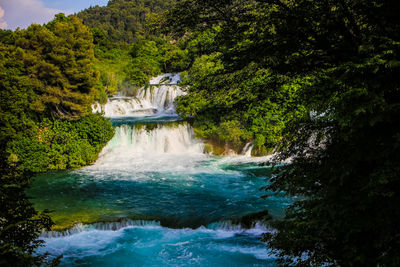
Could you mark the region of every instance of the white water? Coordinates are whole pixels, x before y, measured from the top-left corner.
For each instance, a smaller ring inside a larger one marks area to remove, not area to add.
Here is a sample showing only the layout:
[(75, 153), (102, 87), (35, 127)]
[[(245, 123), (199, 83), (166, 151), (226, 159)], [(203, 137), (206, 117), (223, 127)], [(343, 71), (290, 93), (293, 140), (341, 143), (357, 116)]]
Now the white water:
[[(102, 106), (98, 104), (93, 107), (94, 112), (104, 112), (105, 116), (111, 117), (116, 126), (116, 134), (101, 153), (99, 159), (94, 165), (72, 172), (70, 177), (55, 180), (63, 185), (59, 198), (65, 198), (57, 210), (68, 212), (71, 207), (79, 211), (101, 206), (100, 218), (110, 210), (116, 213), (103, 221), (118, 220), (117, 222), (101, 222), (89, 225), (76, 224), (73, 228), (63, 232), (49, 232), (41, 234), (47, 245), (42, 251), (48, 251), (53, 255), (65, 255), (61, 265), (68, 266), (85, 264), (93, 266), (225, 266), (274, 266), (274, 257), (258, 239), (262, 234), (271, 230), (260, 221), (254, 222), (249, 229), (226, 218), (238, 218), (244, 215), (242, 211), (256, 212), (266, 207), (258, 189), (264, 184), (264, 178), (245, 174), (260, 162), (265, 162), (267, 158), (251, 158), (252, 143), (246, 144), (240, 156), (224, 157), (214, 157), (204, 153), (204, 144), (195, 138), (192, 127), (187, 122), (171, 122), (162, 115), (176, 115), (173, 102), (176, 97), (185, 93), (177, 86), (179, 75), (162, 75), (150, 80), (151, 87), (140, 89), (135, 97), (115, 97)], [(250, 162), (255, 165), (235, 168), (226, 168)], [(119, 218), (157, 218), (154, 220), (132, 220)], [(165, 217), (172, 226), (180, 229), (165, 228)], [(270, 198), (271, 203), (275, 204), (274, 199)]]
[[(78, 223), (71, 228), (67, 230), (61, 232), (57, 231), (43, 231), (41, 235), (42, 238), (60, 238), (64, 237), (78, 234), (84, 232), (88, 232), (96, 230), (101, 231), (117, 231), (125, 228), (136, 227), (154, 227), (161, 227), (160, 222), (153, 220), (138, 220), (124, 219), (124, 220), (113, 222), (101, 222), (87, 225)], [(208, 232), (216, 231), (222, 234), (231, 236), (234, 234), (243, 233), (247, 233), (256, 235), (260, 235), (267, 232), (274, 232), (275, 230), (271, 228), (267, 225), (260, 221), (256, 221), (252, 224), (250, 228), (243, 227), (240, 223), (234, 223), (230, 220), (212, 223), (207, 226), (202, 226), (196, 229), (192, 229), (193, 231)]]
[(246, 157), (251, 157), (251, 153), (254, 146), (252, 142), (248, 143), (244, 146), (244, 147), (241, 154)]
[(232, 230), (218, 229), (214, 230), (203, 227), (196, 229), (172, 229), (154, 225), (146, 226), (131, 226), (114, 231), (106, 230), (85, 230), (73, 235), (54, 238), (46, 238), (45, 240), (48, 245), (47, 250), (52, 254), (65, 253), (61, 266), (78, 266), (84, 264), (90, 266), (226, 266), (274, 266), (275, 255), (257, 240), (259, 233), (251, 229), (247, 230), (240, 229)]
[(150, 226), (156, 227), (161, 226), (159, 222), (152, 220), (134, 220), (126, 219), (121, 221), (113, 222), (109, 222), (103, 223), (101, 222), (87, 225), (80, 223), (75, 224), (74, 227), (61, 232), (59, 231), (52, 231), (48, 232), (44, 230), (41, 235), (42, 238), (59, 238), (78, 234), (82, 232), (87, 232), (96, 230), (103, 231), (116, 231), (124, 228), (131, 227), (152, 227)]
[(177, 124), (159, 124), (147, 126), (145, 125), (121, 125), (117, 127), (115, 135), (104, 150), (105, 153), (110, 150), (115, 150), (121, 147), (124, 154), (146, 154), (150, 155), (167, 153), (168, 154), (200, 154), (204, 152), (203, 143), (195, 139), (193, 129), (191, 126), (184, 122)]
[(150, 79), (149, 84), (152, 85), (166, 84), (175, 85), (179, 83), (180, 79), (180, 75), (179, 73), (175, 74), (165, 73), (167, 74), (162, 74), (156, 77), (152, 77), (154, 78)]
[(207, 155), (203, 153), (204, 149), (204, 145), (201, 141), (194, 138), (193, 128), (185, 122), (180, 123), (144, 125), (121, 125), (116, 127), (116, 134), (106, 147), (103, 150), (96, 164), (86, 169), (88, 171), (126, 172), (128, 176), (132, 176), (132, 172), (161, 171), (188, 171), (194, 168), (195, 162), (200, 162), (207, 159)]
[(93, 113), (104, 112), (105, 117), (132, 116), (147, 116), (164, 114), (165, 115), (176, 115), (175, 111), (175, 107), (173, 103), (176, 97), (185, 94), (177, 84), (180, 78), (179, 74), (164, 74), (150, 79), (150, 87), (140, 88), (137, 92), (135, 97), (116, 97), (110, 98), (106, 104), (104, 105), (97, 103), (92, 106)]

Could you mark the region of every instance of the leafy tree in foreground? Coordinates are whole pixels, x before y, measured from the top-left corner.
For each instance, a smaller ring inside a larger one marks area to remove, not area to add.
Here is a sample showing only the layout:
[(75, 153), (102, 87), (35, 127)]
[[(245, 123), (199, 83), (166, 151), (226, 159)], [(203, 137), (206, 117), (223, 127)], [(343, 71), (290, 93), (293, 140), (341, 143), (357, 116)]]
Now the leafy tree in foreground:
[[(45, 262), (48, 255), (35, 255), (36, 249), (44, 243), (38, 238), (43, 229), (50, 230), (53, 223), (47, 211), (41, 212), (36, 211), (24, 192), (28, 185), (26, 180), (27, 176), (22, 177), (19, 173), (14, 173), (9, 168), (8, 170), (3, 166), (1, 167), (0, 190), (0, 266), (39, 266)], [(58, 258), (51, 263), (56, 265), (59, 259)]]
[(0, 266), (11, 266), (17, 264), (17, 266), (24, 266), (39, 265), (46, 259), (46, 255), (36, 256), (32, 255), (35, 250), (42, 242), (37, 240), (42, 229), (50, 229), (52, 222), (46, 213), (39, 213), (35, 210), (24, 192), (27, 186), (30, 175), (23, 176), (12, 167), (8, 165), (9, 156), (6, 152), (7, 143), (21, 132), (31, 133), (34, 127), (34, 123), (32, 119), (35, 116), (30, 112), (29, 105), (33, 98), (34, 94), (28, 79), (24, 76), (24, 67), (21, 58), (21, 51), (13, 46), (5, 45), (0, 43), (0, 96), (1, 100), (0, 105)]
[[(313, 266), (326, 265), (353, 266), (396, 266), (400, 264), (400, 233), (398, 225), (400, 218), (400, 157), (400, 133), (398, 128), (400, 116), (400, 20), (398, 15), (400, 8), (398, 1), (385, 0), (373, 1), (362, 0), (314, 1), (309, 0), (289, 1), (271, 0), (227, 1), (206, 1), (186, 0), (179, 3), (169, 16), (168, 26), (180, 35), (190, 31), (203, 31), (218, 25), (222, 29), (216, 38), (225, 73), (233, 73), (246, 67), (252, 62), (269, 71), (271, 77), (277, 81), (274, 87), (259, 85), (260, 90), (279, 90), (283, 87), (297, 87), (293, 101), (303, 107), (306, 112), (294, 115), (289, 107), (282, 115), (288, 118), (282, 131), (281, 145), (284, 149), (277, 160), (291, 159), (291, 164), (279, 169), (267, 189), (298, 197), (288, 209), (284, 218), (273, 223), (278, 232), (265, 235), (265, 241), (280, 257), (279, 262), (285, 265)], [(193, 112), (204, 107), (219, 114), (220, 103), (210, 103), (211, 99), (193, 89), (181, 104), (181, 112), (191, 112), (202, 125), (205, 118)], [(212, 84), (218, 75), (209, 72), (204, 88), (220, 89)], [(252, 104), (260, 108), (266, 107), (270, 115), (271, 107), (263, 105), (262, 98)], [(238, 111), (236, 106), (227, 107), (224, 114), (234, 114)], [(224, 95), (233, 94), (237, 87), (231, 87)], [(189, 97), (200, 99), (198, 108)], [(191, 83), (199, 81), (195, 77)], [(232, 80), (224, 80), (231, 85)]]
[(0, 183), (0, 266), (39, 266), (45, 264), (57, 264), (58, 259), (47, 263), (47, 255), (36, 255), (36, 249), (44, 243), (38, 239), (42, 229), (50, 230), (53, 223), (47, 211), (37, 212), (24, 191), (29, 185), (34, 174), (46, 171), (80, 167), (94, 162), (103, 146), (110, 140), (114, 133), (111, 123), (99, 114), (88, 114), (93, 100), (94, 85), (97, 81), (97, 73), (93, 68), (93, 51), (92, 36), (86, 27), (75, 16), (67, 17), (59, 13), (55, 20), (44, 26), (34, 25), (25, 30), (12, 32), (0, 30)]

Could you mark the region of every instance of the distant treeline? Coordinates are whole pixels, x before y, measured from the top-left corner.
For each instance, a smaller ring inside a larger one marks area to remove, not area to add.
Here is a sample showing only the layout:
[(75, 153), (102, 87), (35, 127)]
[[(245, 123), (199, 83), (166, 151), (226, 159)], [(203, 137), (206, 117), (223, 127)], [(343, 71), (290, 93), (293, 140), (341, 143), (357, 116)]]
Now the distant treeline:
[(110, 0), (107, 6), (102, 7), (98, 6), (88, 8), (78, 13), (77, 16), (82, 19), (84, 24), (93, 29), (98, 29), (107, 36), (107, 41), (102, 44), (110, 48), (116, 45), (130, 45), (136, 40), (147, 37), (151, 34), (157, 32), (155, 28), (158, 15), (167, 10), (175, 0)]

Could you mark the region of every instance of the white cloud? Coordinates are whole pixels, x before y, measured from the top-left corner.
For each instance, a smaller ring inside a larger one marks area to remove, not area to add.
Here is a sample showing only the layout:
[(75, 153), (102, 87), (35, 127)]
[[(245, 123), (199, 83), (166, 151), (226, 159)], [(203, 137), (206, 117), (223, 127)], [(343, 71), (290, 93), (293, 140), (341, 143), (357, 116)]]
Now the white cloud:
[(6, 21), (5, 22), (3, 18), (5, 13), (4, 9), (0, 6), (0, 29), (5, 29), (9, 26), (8, 25)]
[[(68, 13), (61, 10), (53, 9), (45, 7), (43, 3), (39, 0), (0, 0), (0, 6), (2, 6), (4, 16), (0, 23), (5, 23), (6, 28), (11, 29), (16, 29), (17, 27), (24, 28), (28, 27), (30, 24), (34, 23), (41, 24), (46, 23), (53, 19), (55, 14), (60, 13)], [(0, 13), (1, 16), (1, 10)]]

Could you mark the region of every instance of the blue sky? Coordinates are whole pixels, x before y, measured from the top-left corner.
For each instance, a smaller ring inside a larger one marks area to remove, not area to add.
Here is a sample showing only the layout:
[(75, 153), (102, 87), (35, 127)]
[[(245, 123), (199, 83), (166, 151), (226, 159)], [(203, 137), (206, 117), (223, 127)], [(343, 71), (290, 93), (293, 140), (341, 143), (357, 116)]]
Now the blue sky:
[(24, 28), (28, 27), (30, 24), (35, 23), (42, 24), (47, 22), (54, 18), (54, 15), (61, 12), (67, 14), (72, 14), (88, 7), (98, 5), (103, 6), (107, 4), (108, 0), (0, 0), (0, 29), (16, 29), (17, 27)]

